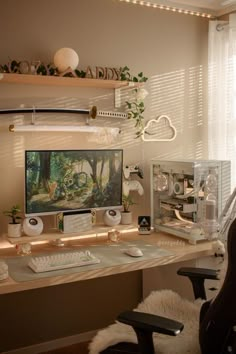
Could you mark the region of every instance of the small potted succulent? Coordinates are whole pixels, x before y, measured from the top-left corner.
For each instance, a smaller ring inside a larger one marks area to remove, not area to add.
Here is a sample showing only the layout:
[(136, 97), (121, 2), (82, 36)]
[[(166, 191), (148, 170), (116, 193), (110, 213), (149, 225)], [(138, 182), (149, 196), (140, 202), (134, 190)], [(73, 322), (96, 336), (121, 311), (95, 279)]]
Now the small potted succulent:
[(130, 194), (128, 195), (124, 195), (123, 193), (122, 199), (123, 211), (121, 213), (121, 224), (126, 225), (131, 224), (132, 222), (132, 212), (130, 210), (130, 206), (134, 205), (136, 203), (134, 203), (132, 198)]
[(11, 237), (20, 237), (22, 233), (22, 226), (20, 222), (19, 222), (22, 218), (19, 214), (21, 213), (20, 206), (18, 205), (14, 205), (8, 210), (3, 212), (4, 215), (10, 217), (11, 221), (8, 225), (8, 236)]

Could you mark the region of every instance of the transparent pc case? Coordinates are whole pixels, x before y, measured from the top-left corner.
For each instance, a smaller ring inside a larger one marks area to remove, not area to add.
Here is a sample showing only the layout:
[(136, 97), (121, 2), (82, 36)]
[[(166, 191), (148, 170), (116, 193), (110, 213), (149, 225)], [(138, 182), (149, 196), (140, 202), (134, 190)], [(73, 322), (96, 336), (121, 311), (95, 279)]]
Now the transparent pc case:
[(151, 162), (151, 207), (152, 221), (155, 231), (160, 231), (167, 232), (185, 239), (194, 244), (199, 240), (216, 238), (218, 225), (217, 221), (220, 214), (230, 193), (230, 161), (201, 160), (165, 161), (154, 159)]

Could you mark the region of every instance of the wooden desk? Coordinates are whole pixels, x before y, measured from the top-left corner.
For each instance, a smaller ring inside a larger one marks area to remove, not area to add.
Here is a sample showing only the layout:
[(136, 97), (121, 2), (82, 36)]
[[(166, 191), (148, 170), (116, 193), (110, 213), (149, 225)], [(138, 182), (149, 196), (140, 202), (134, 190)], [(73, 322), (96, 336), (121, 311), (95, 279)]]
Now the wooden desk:
[[(3, 294), (39, 288), (68, 283), (75, 282), (129, 272), (136, 271), (159, 266), (169, 264), (205, 257), (213, 254), (212, 249), (211, 242), (205, 241), (200, 242), (196, 245), (192, 245), (185, 241), (177, 237), (162, 233), (154, 233), (150, 235), (139, 235), (136, 230), (132, 232), (126, 232), (121, 234), (121, 241), (137, 240), (142, 239), (152, 244), (157, 245), (161, 248), (172, 251), (172, 255), (154, 259), (142, 260), (139, 258), (131, 264), (123, 264), (102, 268), (92, 270), (86, 267), (85, 267), (83, 272), (58, 276), (54, 276), (52, 272), (50, 277), (23, 282), (15, 282), (9, 275), (9, 278), (0, 282), (0, 294)], [(74, 245), (78, 250), (78, 246), (85, 247), (95, 243), (98, 244), (106, 244), (107, 240), (107, 236), (100, 236), (96, 238), (82, 238), (66, 241), (66, 246), (73, 248)], [(58, 251), (58, 248), (49, 244), (42, 245), (36, 245), (32, 247), (32, 254), (34, 255), (44, 252), (53, 252)], [(6, 259), (13, 256), (16, 257), (16, 252), (14, 248), (9, 248), (0, 250), (1, 259)]]
[[(25, 354), (25, 347), (33, 346), (30, 352), (27, 348), (27, 353), (33, 353), (51, 349), (47, 344), (41, 347), (41, 343), (53, 343), (53, 345), (65, 346), (81, 340), (89, 340), (88, 334), (93, 335), (98, 328), (102, 328), (113, 322), (118, 314), (125, 310), (134, 308), (142, 300), (143, 292), (143, 275), (145, 271), (158, 269), (162, 266), (187, 261), (212, 255), (211, 243), (206, 241), (200, 242), (196, 245), (191, 245), (177, 237), (165, 234), (138, 235), (137, 231), (122, 233), (122, 240), (126, 241), (131, 240), (143, 239), (160, 247), (171, 251), (173, 255), (166, 257), (142, 260), (139, 259), (131, 264), (124, 264), (93, 270), (85, 270), (81, 272), (58, 276), (51, 276), (46, 278), (23, 282), (16, 282), (10, 277), (6, 280), (0, 282), (0, 311), (2, 319), (0, 349), (0, 353), (17, 349), (17, 353)], [(84, 247), (91, 245), (92, 243), (103, 244), (107, 242), (106, 235), (93, 238), (74, 239), (66, 242), (66, 246), (76, 247), (80, 245)], [(58, 249), (50, 244), (33, 245), (32, 250), (33, 255), (43, 252), (54, 252)], [(0, 249), (0, 258), (16, 257), (16, 251), (14, 247), (8, 247), (7, 243), (3, 241), (5, 248)]]

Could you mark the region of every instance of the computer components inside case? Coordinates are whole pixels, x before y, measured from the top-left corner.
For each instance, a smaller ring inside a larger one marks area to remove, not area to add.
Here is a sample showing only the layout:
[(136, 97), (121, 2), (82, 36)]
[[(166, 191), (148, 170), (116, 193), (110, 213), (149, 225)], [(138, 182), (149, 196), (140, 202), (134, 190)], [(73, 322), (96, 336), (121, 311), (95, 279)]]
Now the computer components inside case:
[(153, 159), (151, 163), (151, 210), (153, 226), (156, 231), (163, 231), (180, 237), (186, 239), (193, 244), (200, 240), (207, 239), (212, 239), (217, 236), (218, 222), (218, 218), (230, 194), (230, 161), (224, 161), (202, 160), (164, 161)]

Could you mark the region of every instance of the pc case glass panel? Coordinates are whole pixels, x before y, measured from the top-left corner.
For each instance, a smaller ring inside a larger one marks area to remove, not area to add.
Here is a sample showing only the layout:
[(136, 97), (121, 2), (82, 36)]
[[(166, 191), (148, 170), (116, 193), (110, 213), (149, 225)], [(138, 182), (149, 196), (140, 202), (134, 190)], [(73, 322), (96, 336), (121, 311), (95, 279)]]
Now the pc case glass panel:
[(216, 237), (217, 225), (217, 220), (230, 193), (230, 161), (198, 160), (164, 161), (153, 159), (151, 163), (151, 207), (153, 226), (156, 231), (164, 231), (186, 239), (193, 243), (203, 239)]

